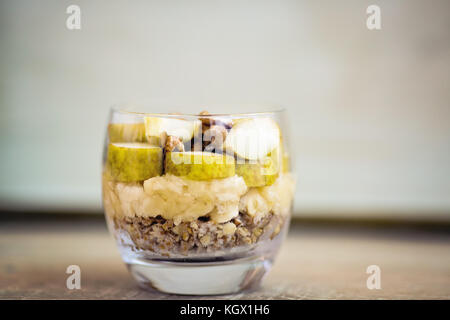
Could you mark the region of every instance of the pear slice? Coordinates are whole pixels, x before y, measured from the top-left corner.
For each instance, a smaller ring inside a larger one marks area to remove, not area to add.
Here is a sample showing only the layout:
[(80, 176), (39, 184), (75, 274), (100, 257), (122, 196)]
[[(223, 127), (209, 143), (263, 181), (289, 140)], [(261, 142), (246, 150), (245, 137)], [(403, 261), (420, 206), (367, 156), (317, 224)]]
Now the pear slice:
[(280, 144), (281, 133), (277, 123), (272, 118), (256, 118), (252, 119), (245, 119), (235, 122), (232, 128), (228, 133), (224, 146), (227, 152), (231, 152), (237, 155), (238, 157), (249, 160), (262, 160), (272, 151), (277, 148)]
[(145, 143), (110, 143), (108, 147), (106, 168), (113, 179), (117, 181), (124, 182), (143, 181), (162, 174), (162, 148)]
[(235, 171), (237, 175), (243, 177), (245, 182), (248, 187), (257, 187), (268, 186), (272, 185), (279, 176), (280, 168), (280, 158), (279, 148), (276, 148), (263, 159), (258, 161), (252, 160), (237, 159), (236, 163), (236, 167)]
[(177, 137), (183, 141), (181, 142), (186, 142), (190, 140), (201, 131), (201, 124), (202, 124), (200, 120), (189, 120), (174, 118), (152, 117), (144, 117), (145, 125), (145, 133), (148, 141), (152, 144), (158, 144), (164, 146), (165, 142), (163, 136), (173, 136)]
[(109, 142), (146, 142), (145, 129), (145, 125), (142, 121), (142, 123), (113, 123), (108, 125)]
[(202, 181), (206, 180), (227, 178), (235, 175), (235, 161), (232, 156), (208, 152), (187, 152), (167, 152), (165, 158), (165, 173), (184, 177), (191, 180), (198, 180)]

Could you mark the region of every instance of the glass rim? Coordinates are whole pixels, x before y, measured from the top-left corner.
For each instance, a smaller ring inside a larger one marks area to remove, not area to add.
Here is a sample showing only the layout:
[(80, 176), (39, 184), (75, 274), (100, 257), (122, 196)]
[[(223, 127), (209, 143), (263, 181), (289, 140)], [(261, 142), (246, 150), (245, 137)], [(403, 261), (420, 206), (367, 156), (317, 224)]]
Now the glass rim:
[(126, 108), (119, 106), (115, 105), (110, 108), (111, 112), (116, 114), (120, 114), (134, 116), (139, 116), (143, 117), (148, 116), (157, 117), (180, 118), (209, 118), (220, 117), (237, 118), (258, 117), (262, 117), (273, 116), (284, 113), (287, 110), (284, 107), (272, 108), (268, 111), (245, 112), (229, 113), (219, 113), (199, 114), (176, 112), (177, 113), (167, 112), (168, 113), (160, 112), (145, 112), (130, 110)]

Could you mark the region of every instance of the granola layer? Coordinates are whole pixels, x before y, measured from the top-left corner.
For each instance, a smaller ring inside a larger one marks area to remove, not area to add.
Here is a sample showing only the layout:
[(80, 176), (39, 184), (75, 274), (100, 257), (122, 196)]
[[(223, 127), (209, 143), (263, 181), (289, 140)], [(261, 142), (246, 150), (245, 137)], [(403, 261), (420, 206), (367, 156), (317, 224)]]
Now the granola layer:
[(244, 213), (239, 213), (238, 217), (227, 223), (218, 223), (206, 218), (200, 218), (195, 221), (182, 223), (175, 225), (173, 220), (167, 220), (161, 217), (117, 217), (113, 219), (115, 229), (120, 233), (125, 232), (134, 244), (121, 244), (131, 246), (132, 251), (146, 250), (162, 256), (171, 256), (175, 254), (183, 255), (213, 252), (244, 246), (250, 246), (258, 242), (276, 237), (282, 228), (285, 221), (285, 217), (271, 213), (261, 217), (252, 217)]

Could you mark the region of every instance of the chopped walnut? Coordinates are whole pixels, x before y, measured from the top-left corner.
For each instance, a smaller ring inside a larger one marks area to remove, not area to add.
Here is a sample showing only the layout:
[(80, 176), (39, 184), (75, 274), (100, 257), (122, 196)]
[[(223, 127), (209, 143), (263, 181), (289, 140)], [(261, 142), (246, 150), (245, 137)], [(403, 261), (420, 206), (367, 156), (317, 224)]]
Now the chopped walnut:
[(200, 240), (201, 244), (206, 247), (210, 242), (211, 241), (210, 236), (211, 235), (206, 235), (200, 238)]
[(167, 136), (166, 142), (165, 145), (165, 151), (167, 152), (171, 152), (177, 149), (177, 151), (182, 152), (184, 152), (184, 145), (181, 140), (177, 137), (173, 136)]
[(194, 230), (198, 230), (199, 226), (198, 225), (195, 221), (193, 221), (190, 223), (190, 227)]
[(172, 227), (173, 229), (173, 222), (169, 220), (167, 220), (163, 225), (163, 230), (165, 231), (169, 231)]
[(212, 125), (204, 134), (204, 139), (206, 143), (209, 142), (209, 144), (205, 147), (205, 151), (219, 150), (222, 149), (223, 142), (224, 142), (227, 135), (227, 129), (224, 127), (217, 125)]
[[(202, 132), (206, 132), (212, 124), (213, 123), (211, 123), (213, 119), (210, 117), (205, 117), (203, 118), (199, 118), (199, 119), (202, 123)], [(209, 115), (211, 114), (207, 111), (203, 111), (199, 113), (200, 116), (205, 115)]]
[(241, 225), (242, 223), (242, 222), (239, 218), (235, 218), (234, 220), (233, 218), (233, 223), (237, 226)]
[(198, 114), (201, 116), (203, 115), (208, 117), (202, 117), (198, 119), (202, 122), (202, 131), (205, 132), (212, 126), (215, 125), (221, 126), (229, 130), (232, 126), (232, 120), (227, 118), (223, 118), (211, 116), (211, 114), (207, 111), (203, 111)]
[(238, 234), (243, 237), (248, 237), (250, 234), (249, 230), (247, 228), (243, 227), (239, 227), (237, 230)]
[[(180, 227), (179, 225), (177, 226), (173, 226), (172, 228), (172, 232), (177, 235), (181, 234), (180, 233)], [(163, 228), (165, 231), (169, 231), (166, 229), (164, 229), (164, 225), (163, 224)]]
[(264, 231), (260, 228), (255, 228), (252, 233), (253, 233), (253, 234), (256, 238), (260, 238), (259, 237), (263, 232)]

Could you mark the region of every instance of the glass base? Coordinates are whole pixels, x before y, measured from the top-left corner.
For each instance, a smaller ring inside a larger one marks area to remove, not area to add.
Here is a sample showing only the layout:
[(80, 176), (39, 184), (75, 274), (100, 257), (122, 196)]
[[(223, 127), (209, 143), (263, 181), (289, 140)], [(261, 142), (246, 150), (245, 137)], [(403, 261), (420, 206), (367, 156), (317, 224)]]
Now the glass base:
[(259, 256), (226, 261), (206, 262), (185, 262), (151, 261), (138, 259), (134, 259), (127, 263), (129, 269), (134, 278), (138, 281), (139, 285), (144, 288), (151, 288), (165, 293), (185, 295), (216, 295), (236, 293), (245, 290), (252, 289), (259, 286), (263, 277), (270, 270), (272, 263), (272, 259)]

